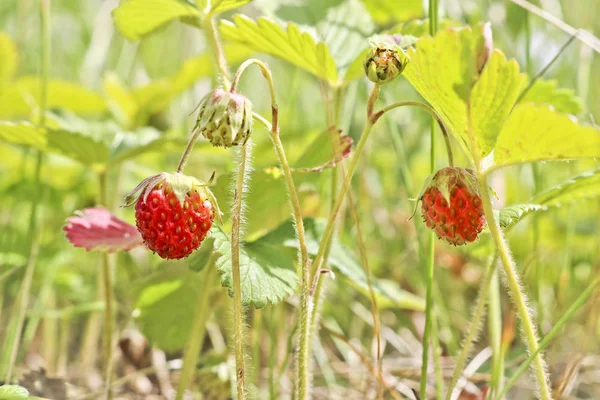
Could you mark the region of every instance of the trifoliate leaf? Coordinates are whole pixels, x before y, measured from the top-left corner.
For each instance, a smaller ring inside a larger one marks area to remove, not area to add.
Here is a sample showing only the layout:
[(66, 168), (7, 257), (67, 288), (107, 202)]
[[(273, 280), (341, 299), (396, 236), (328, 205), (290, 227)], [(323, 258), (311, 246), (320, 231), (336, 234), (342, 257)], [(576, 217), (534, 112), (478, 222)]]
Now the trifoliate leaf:
[(544, 105), (535, 105), (530, 103), (517, 105), (511, 113), (498, 137), (495, 149), (489, 157), (493, 163), (489, 169), (495, 169), (505, 166), (540, 161), (563, 160), (591, 158), (600, 158), (600, 131), (591, 126), (584, 126), (577, 124), (573, 118), (568, 115), (559, 113)]
[(582, 100), (578, 97), (576, 95), (574, 91), (570, 89), (558, 88), (558, 82), (554, 80), (548, 80), (538, 79), (521, 100), (522, 103), (531, 102), (537, 104), (546, 104), (550, 105), (558, 112), (576, 115), (582, 112), (584, 108)]
[(113, 12), (113, 18), (119, 32), (129, 40), (138, 40), (151, 33), (165, 24), (177, 18), (197, 19), (201, 14), (200, 10), (192, 3), (185, 0), (125, 0)]
[(260, 18), (256, 21), (242, 15), (233, 16), (233, 22), (227, 21), (221, 21), (220, 29), (224, 39), (241, 43), (254, 50), (275, 56), (287, 61), (333, 84), (337, 83), (337, 76), (336, 65), (326, 44), (315, 40), (308, 32), (304, 32), (295, 24), (289, 23), (285, 29), (272, 20), (265, 18)]
[[(260, 309), (268, 304), (276, 304), (294, 293), (298, 285), (298, 277), (294, 264), (294, 259), (295, 252), (285, 252), (266, 241), (243, 242), (240, 252), (240, 268), (242, 299), (244, 305), (251, 304)], [(231, 257), (231, 240), (220, 227), (214, 227), (211, 233), (215, 241), (215, 251), (221, 255), (216, 262), (217, 268), (221, 275), (221, 282), (223, 286), (228, 288), (229, 295), (233, 296), (232, 266)]]
[(414, 48), (409, 48), (408, 53), (411, 61), (404, 72), (405, 76), (414, 87), (434, 108), (440, 115), (452, 133), (457, 136), (465, 149), (470, 149), (471, 142), (468, 136), (467, 102), (471, 102), (474, 134), (482, 155), (487, 153), (491, 149), (503, 122), (513, 105), (522, 86), (523, 77), (519, 73), (518, 67), (514, 61), (508, 61), (500, 51), (495, 50), (480, 76), (478, 71), (481, 55), (486, 50), (485, 25), (479, 25), (475, 28), (449, 29), (439, 32), (434, 38), (424, 37), (417, 42)]

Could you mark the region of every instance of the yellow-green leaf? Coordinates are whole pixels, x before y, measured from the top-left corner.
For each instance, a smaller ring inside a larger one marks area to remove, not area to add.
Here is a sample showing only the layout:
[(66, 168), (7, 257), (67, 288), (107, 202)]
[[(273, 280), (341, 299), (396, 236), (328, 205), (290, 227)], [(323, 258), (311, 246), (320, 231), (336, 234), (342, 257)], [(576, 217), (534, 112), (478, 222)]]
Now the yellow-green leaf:
[[(48, 109), (63, 109), (71, 111), (78, 114), (99, 114), (106, 111), (106, 103), (99, 95), (77, 84), (60, 80), (50, 80), (48, 84)], [(0, 96), (0, 118), (6, 118), (8, 119), (27, 116), (38, 107), (39, 103), (40, 89), (40, 82), (38, 78), (34, 77), (23, 77), (7, 85), (5, 90)]]
[(0, 93), (3, 91), (4, 82), (11, 79), (16, 71), (18, 59), (17, 51), (14, 43), (10, 37), (4, 33), (0, 32)]
[(211, 13), (221, 13), (233, 9), (238, 8), (251, 2), (253, 0), (213, 0), (211, 6)]
[(380, 24), (386, 24), (390, 22), (395, 22), (404, 21), (415, 18), (421, 17), (424, 13), (422, 0), (403, 0), (400, 5), (397, 0), (361, 0), (371, 15), (374, 21)]
[(113, 12), (113, 19), (120, 33), (130, 40), (138, 40), (154, 31), (165, 24), (177, 18), (198, 18), (201, 14), (200, 10), (193, 4), (183, 0), (124, 0)]
[(559, 113), (544, 105), (529, 104), (516, 105), (499, 135), (494, 152), (490, 154), (491, 164), (490, 169), (496, 169), (503, 166), (540, 161), (563, 160), (589, 158), (600, 158), (600, 131), (591, 126), (582, 126), (578, 124), (568, 115)]
[(471, 99), (471, 114), (477, 147), (482, 157), (488, 154), (493, 148), (497, 137), (510, 111), (520, 92), (525, 75), (520, 74), (518, 65), (515, 60), (507, 61), (501, 50), (495, 50), (489, 60), (479, 79), (472, 90)]
[(538, 79), (521, 100), (522, 103), (531, 102), (538, 104), (548, 104), (553, 106), (556, 111), (576, 115), (583, 111), (584, 108), (582, 100), (576, 96), (574, 91), (570, 89), (558, 88), (558, 82), (554, 80), (548, 80)]
[(287, 61), (333, 84), (337, 84), (337, 73), (335, 63), (326, 44), (322, 42), (317, 42), (309, 33), (300, 30), (297, 25), (289, 23), (285, 29), (272, 20), (265, 18), (259, 18), (256, 22), (243, 15), (237, 15), (233, 17), (233, 22), (227, 21), (221, 21), (221, 32), (224, 39), (241, 43), (257, 51), (272, 55)]
[(0, 140), (5, 141), (12, 144), (28, 146), (41, 150), (45, 150), (47, 143), (47, 139), (45, 130), (27, 122), (14, 123), (10, 122), (0, 122)]

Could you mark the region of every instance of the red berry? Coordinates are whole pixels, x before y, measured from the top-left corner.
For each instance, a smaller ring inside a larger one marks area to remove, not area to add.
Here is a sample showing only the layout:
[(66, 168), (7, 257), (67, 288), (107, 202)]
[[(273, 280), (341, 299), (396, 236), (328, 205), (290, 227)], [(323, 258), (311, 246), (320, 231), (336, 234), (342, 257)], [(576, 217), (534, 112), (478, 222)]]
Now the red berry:
[(218, 212), (214, 198), (208, 189), (195, 179), (178, 174), (169, 174), (163, 173), (144, 180), (126, 199), (126, 205), (136, 204), (136, 225), (147, 247), (161, 257), (167, 259), (180, 259), (186, 257), (199, 247), (208, 234), (212, 226), (215, 216)]
[(422, 204), (421, 210), (424, 221), (428, 227), (436, 232), (439, 238), (444, 238), (449, 244), (460, 245), (475, 241), (485, 225), (485, 218), (481, 200), (474, 172), (469, 169), (449, 167), (439, 170), (433, 177), (421, 196)]

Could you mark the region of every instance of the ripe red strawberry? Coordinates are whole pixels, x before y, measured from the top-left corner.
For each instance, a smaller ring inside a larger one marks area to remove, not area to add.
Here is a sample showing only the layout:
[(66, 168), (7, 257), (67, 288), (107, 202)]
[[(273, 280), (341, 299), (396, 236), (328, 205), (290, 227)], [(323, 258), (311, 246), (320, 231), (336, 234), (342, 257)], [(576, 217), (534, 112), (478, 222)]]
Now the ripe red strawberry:
[(448, 167), (440, 170), (435, 173), (421, 195), (422, 205), (421, 210), (424, 221), (428, 227), (436, 232), (439, 239), (444, 238), (449, 244), (460, 245), (475, 241), (485, 224), (485, 218), (476, 178), (472, 169)]
[(199, 247), (208, 234), (218, 210), (213, 196), (203, 183), (193, 178), (185, 176), (179, 173), (173, 174), (163, 173), (143, 180), (126, 199), (126, 207), (136, 202), (136, 225), (147, 247), (164, 259), (180, 259), (186, 257)]

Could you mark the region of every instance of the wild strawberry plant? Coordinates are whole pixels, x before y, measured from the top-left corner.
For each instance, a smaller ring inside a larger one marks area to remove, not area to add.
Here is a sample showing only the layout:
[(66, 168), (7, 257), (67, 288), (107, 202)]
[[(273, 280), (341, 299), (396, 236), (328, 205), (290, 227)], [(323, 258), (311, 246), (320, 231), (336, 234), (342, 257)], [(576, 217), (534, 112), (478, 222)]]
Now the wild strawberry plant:
[[(584, 103), (593, 111), (591, 62), (582, 55), (579, 95), (542, 76), (574, 41), (573, 37), (536, 76), (528, 12), (544, 16), (536, 7), (520, 0), (507, 7), (510, 27), (484, 22), (469, 25), (438, 17), (438, 1), (420, 2), (331, 1), (300, 4), (243, 0), (125, 0), (99, 12), (93, 35), (104, 38), (106, 21), (118, 32), (105, 43), (122, 48), (115, 61), (93, 40), (86, 55), (87, 87), (59, 71), (60, 29), (54, 17), (69, 13), (49, 0), (39, 0), (38, 75), (29, 75), (32, 53), (16, 46), (31, 39), (8, 23), (9, 34), (0, 33), (0, 130), (7, 184), (2, 186), (6, 230), (0, 242), (3, 317), (0, 398), (62, 397), (21, 375), (25, 352), (38, 353), (48, 373), (80, 385), (100, 367), (104, 383), (81, 398), (128, 396), (117, 376), (129, 368), (153, 375), (150, 389), (177, 400), (199, 393), (207, 398), (447, 398), (560, 397), (572, 386), (586, 388), (587, 382), (569, 370), (559, 373), (547, 367), (547, 351), (558, 337), (587, 337), (563, 331), (582, 308), (594, 316), (592, 296), (597, 285), (597, 227), (598, 203), (580, 203), (599, 196), (600, 129), (583, 113)], [(510, 34), (525, 36), (525, 67), (519, 66)], [(513, 387), (529, 367), (536, 387), (526, 393)], [(0, 23), (30, 18), (21, 2)], [(470, 360), (487, 311), (488, 328), (479, 353)], [(598, 49), (594, 35), (579, 30), (582, 49)], [(201, 53), (177, 61), (184, 45)], [(468, 383), (478, 369), (484, 373), (478, 387)], [(398, 367), (399, 356), (411, 360), (409, 369)], [(67, 374), (67, 365), (77, 362), (79, 373)], [(62, 227), (71, 246), (55, 237)], [(471, 301), (475, 304), (466, 330), (465, 323)], [(529, 226), (517, 222), (533, 213)], [(444, 374), (442, 359), (451, 366)], [(482, 19), (466, 13), (469, 21)]]

